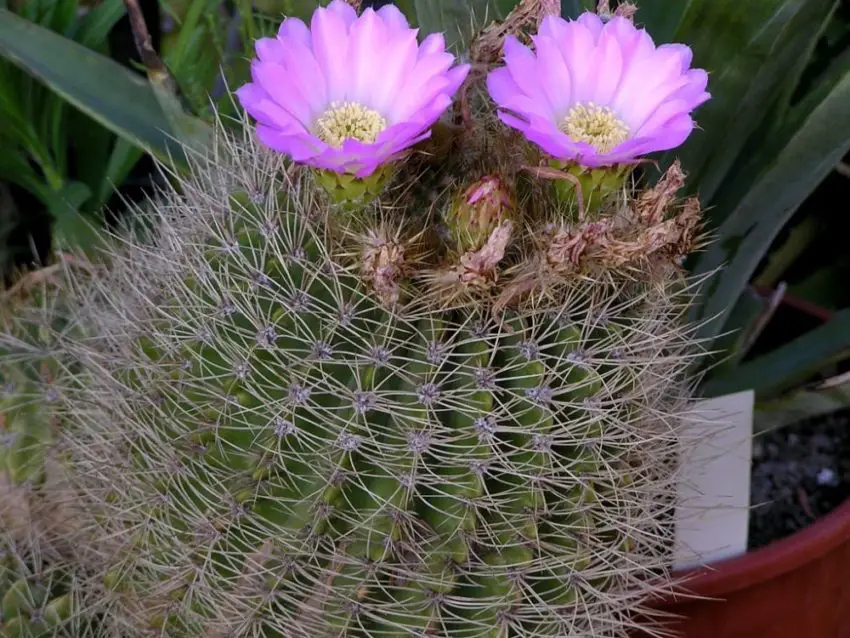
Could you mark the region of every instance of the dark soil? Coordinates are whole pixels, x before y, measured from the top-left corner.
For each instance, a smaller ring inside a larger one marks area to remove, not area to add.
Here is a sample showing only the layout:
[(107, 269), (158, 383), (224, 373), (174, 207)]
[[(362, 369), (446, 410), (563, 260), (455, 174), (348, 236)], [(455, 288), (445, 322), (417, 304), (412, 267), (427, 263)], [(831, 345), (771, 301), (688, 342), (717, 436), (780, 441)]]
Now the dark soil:
[(752, 508), (749, 525), (749, 546), (752, 551), (804, 528), (833, 510), (850, 496), (850, 410), (844, 410), (830, 415), (809, 420), (759, 436), (754, 440), (751, 482)]

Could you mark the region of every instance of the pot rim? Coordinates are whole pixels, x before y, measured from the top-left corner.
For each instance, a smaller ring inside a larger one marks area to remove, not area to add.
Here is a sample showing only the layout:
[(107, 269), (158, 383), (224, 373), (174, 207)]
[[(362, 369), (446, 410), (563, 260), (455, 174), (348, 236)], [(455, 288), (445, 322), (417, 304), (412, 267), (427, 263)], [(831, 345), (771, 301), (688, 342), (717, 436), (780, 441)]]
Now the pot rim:
[(753, 551), (702, 566), (674, 572), (674, 577), (685, 582), (678, 591), (684, 596), (719, 597), (774, 579), (822, 557), (841, 545), (850, 542), (850, 498), (829, 513), (805, 528)]

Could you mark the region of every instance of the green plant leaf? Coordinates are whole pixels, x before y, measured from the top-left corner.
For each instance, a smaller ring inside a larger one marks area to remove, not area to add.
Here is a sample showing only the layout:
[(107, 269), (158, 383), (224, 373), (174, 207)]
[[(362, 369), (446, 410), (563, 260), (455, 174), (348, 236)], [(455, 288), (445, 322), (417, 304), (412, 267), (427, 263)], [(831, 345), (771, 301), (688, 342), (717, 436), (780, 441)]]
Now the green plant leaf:
[(447, 47), (457, 50), (463, 49), (476, 30), (493, 20), (502, 20), (516, 3), (505, 0), (413, 0), (417, 22), (422, 36), (440, 31), (445, 35)]
[(47, 203), (48, 209), (53, 219), (53, 234), (55, 243), (64, 247), (77, 247), (85, 250), (90, 246), (95, 236), (95, 232), (92, 226), (79, 212), (81, 207), (92, 195), (91, 191), (88, 186), (80, 182), (67, 182), (60, 191), (52, 193)]
[(114, 26), (127, 12), (122, 0), (105, 0), (89, 11), (83, 19), (79, 30), (75, 35), (75, 39), (82, 45), (92, 49), (97, 49), (105, 43), (109, 34)]
[[(5, 10), (0, 10), (0, 54), (40, 80), (75, 106), (115, 133), (129, 140), (165, 161), (185, 162), (185, 152), (177, 141), (173, 124), (175, 113), (164, 113), (157, 91), (142, 78), (108, 58), (90, 50), (77, 43), (27, 21)], [(187, 121), (180, 119), (185, 128), (192, 128)]]
[(809, 380), (812, 376), (822, 372), (830, 366), (850, 356), (850, 309), (835, 314), (831, 320), (819, 327), (766, 354), (744, 364), (722, 377), (709, 380), (703, 387), (703, 393), (709, 397), (750, 389), (754, 390), (758, 401), (773, 399), (788, 390)]
[(90, 205), (89, 210), (96, 212), (106, 205), (113, 192), (122, 184), (142, 156), (141, 150), (126, 140), (118, 138), (110, 155), (109, 160), (96, 193)]
[[(673, 41), (685, 16), (688, 12), (691, 6), (696, 0), (679, 0), (675, 2), (660, 0), (645, 0), (638, 3), (638, 11), (635, 17), (635, 21), (638, 26), (643, 26), (651, 35), (656, 43), (663, 43)], [(562, 0), (562, 4), (569, 1), (575, 2), (578, 0)]]
[(760, 433), (795, 424), (803, 420), (822, 416), (850, 406), (850, 373), (845, 373), (811, 387), (805, 388), (771, 401), (756, 403), (754, 417), (754, 432)]
[[(665, 163), (677, 155), (690, 177), (689, 186), (698, 191), (703, 202), (713, 201), (753, 133), (770, 116), (773, 105), (784, 93), (787, 81), (799, 66), (801, 58), (806, 59), (835, 5), (835, 0), (769, 0), (741, 3), (736, 0), (690, 0), (674, 38), (676, 42), (687, 43), (694, 51), (694, 65), (709, 70), (709, 88), (713, 98), (697, 110), (695, 118), (701, 130), (695, 131), (684, 146), (665, 156)], [(663, 0), (653, 0), (642, 5), (645, 11), (660, 3), (666, 8), (671, 4)], [(718, 207), (712, 215), (724, 215), (724, 209)], [(744, 183), (743, 191), (747, 191), (748, 183)]]
[(836, 123), (850, 121), (850, 72), (846, 72), (825, 97), (799, 123), (793, 122), (793, 131), (782, 148), (777, 150), (771, 163), (718, 230), (720, 240), (711, 244), (696, 262), (695, 273), (716, 272), (704, 289), (705, 305), (696, 308), (694, 315), (715, 318), (705, 327), (702, 337), (715, 337), (726, 322), (729, 311), (741, 294), (777, 235), (799, 206), (850, 149), (850, 131), (836, 127)]
[(561, 0), (561, 15), (566, 18), (575, 18), (585, 11), (595, 9), (596, 3), (594, 0)]

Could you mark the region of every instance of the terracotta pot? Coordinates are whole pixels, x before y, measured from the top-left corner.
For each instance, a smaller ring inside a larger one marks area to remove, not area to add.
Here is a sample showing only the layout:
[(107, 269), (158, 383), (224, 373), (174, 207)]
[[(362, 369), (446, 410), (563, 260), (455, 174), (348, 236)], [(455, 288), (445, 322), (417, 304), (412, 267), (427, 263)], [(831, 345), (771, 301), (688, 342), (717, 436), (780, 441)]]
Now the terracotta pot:
[[(689, 579), (680, 589), (688, 594), (663, 601), (658, 608), (683, 618), (664, 626), (683, 638), (850, 638), (850, 499), (830, 513), (799, 532), (741, 556), (718, 562), (707, 567), (676, 574)], [(827, 322), (834, 313), (787, 295), (780, 304), (785, 308), (810, 317), (817, 323)]]
[[(850, 500), (803, 530), (755, 551), (702, 568), (679, 574), (690, 579), (683, 588), (689, 595), (658, 605), (662, 610), (683, 616), (683, 620), (668, 626), (683, 638), (850, 638)], [(711, 598), (713, 600), (693, 600), (692, 595)]]

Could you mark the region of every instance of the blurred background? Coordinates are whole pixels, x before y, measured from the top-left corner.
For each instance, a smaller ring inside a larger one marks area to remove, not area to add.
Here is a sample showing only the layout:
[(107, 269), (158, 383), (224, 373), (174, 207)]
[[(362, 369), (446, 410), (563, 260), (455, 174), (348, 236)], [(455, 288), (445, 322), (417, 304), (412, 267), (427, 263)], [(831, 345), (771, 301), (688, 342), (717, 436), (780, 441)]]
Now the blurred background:
[[(757, 400), (752, 492), (754, 501), (772, 500), (779, 505), (755, 511), (751, 520), (751, 543), (754, 547), (803, 527), (847, 499), (850, 482), (850, 188), (850, 0), (642, 0), (635, 18), (659, 42), (684, 42), (694, 48), (694, 65), (709, 69), (712, 100), (696, 113), (700, 129), (676, 152), (689, 176), (689, 189), (703, 200), (713, 241), (686, 265), (695, 276), (714, 272), (692, 317), (711, 320), (701, 334), (716, 354), (701, 372), (700, 394), (709, 397), (753, 389)], [(132, 205), (152, 194), (168, 173), (157, 168), (157, 159), (177, 171), (185, 169), (186, 156), (176, 140), (195, 148), (207, 144), (215, 116), (226, 121), (237, 112), (229, 91), (246, 82), (255, 38), (274, 34), (284, 15), (309, 17), (318, 0), (0, 0), (0, 304), (22, 289), (21, 282), (68, 250), (91, 250), (95, 229), (130, 220)], [(400, 0), (396, 3), (423, 34), (442, 30), (460, 53), (477, 25), (506, 17), (517, 0)], [(570, 18), (595, 7), (595, 0), (561, 0), (562, 15)], [(647, 168), (644, 177), (652, 181), (673, 156), (656, 157), (658, 168)]]

